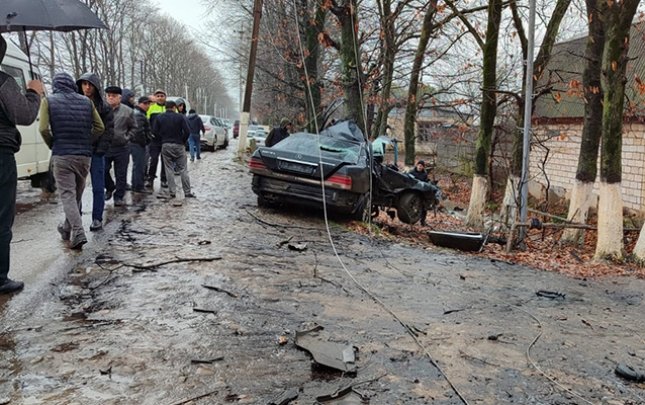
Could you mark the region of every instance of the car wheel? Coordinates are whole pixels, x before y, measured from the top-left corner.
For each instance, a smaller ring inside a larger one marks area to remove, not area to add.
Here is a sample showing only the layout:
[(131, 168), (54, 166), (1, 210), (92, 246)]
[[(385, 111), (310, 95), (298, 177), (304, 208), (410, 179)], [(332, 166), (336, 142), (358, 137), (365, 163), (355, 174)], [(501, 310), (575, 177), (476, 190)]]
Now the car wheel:
[(368, 222), (370, 216), (371, 210), (369, 210), (367, 206), (368, 196), (364, 196), (361, 201), (357, 206), (355, 210), (351, 216), (352, 219), (357, 221)]
[(405, 192), (400, 198), (398, 202), (397, 211), (398, 218), (403, 222), (407, 224), (413, 224), (419, 221), (421, 218), (423, 210), (423, 201), (419, 194), (412, 192)]

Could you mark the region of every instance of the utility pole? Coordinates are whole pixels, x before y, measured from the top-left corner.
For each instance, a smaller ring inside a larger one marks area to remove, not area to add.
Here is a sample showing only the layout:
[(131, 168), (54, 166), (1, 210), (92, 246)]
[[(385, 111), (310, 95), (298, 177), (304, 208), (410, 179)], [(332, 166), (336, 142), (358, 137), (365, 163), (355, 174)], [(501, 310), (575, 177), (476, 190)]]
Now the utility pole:
[[(529, 0), (529, 27), (528, 44), (526, 64), (525, 102), (523, 136), (523, 151), (522, 170), (520, 184), (520, 194), (521, 198), (520, 209), (520, 223), (527, 223), (528, 207), (528, 194), (530, 141), (531, 135), (531, 127), (533, 87), (533, 55), (535, 24), (535, 0)], [(519, 239), (523, 242), (527, 231), (527, 227), (520, 227)]]
[(238, 147), (238, 156), (240, 157), (244, 154), (246, 147), (246, 140), (249, 122), (251, 102), (252, 90), (256, 58), (260, 24), (262, 9), (262, 0), (254, 0), (253, 23), (249, 60), (243, 106), (240, 116), (239, 138)]

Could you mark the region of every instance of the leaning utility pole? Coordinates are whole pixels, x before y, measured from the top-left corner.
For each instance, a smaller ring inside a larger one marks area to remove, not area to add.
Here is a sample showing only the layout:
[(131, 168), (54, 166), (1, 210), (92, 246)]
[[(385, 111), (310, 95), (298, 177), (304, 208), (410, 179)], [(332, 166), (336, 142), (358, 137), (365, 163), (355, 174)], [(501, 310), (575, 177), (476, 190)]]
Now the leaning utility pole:
[(246, 141), (249, 122), (253, 81), (257, 49), (262, 8), (262, 0), (254, 0), (253, 21), (250, 52), (249, 57), (249, 64), (247, 72), (247, 76), (243, 107), (240, 116), (238, 154), (239, 158), (243, 155), (246, 149)]

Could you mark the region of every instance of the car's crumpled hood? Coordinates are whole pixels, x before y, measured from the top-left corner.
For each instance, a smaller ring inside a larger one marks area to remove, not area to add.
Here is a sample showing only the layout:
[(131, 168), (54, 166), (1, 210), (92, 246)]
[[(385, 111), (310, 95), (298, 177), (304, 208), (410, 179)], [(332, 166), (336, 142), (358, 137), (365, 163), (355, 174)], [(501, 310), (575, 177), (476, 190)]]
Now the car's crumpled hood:
[(322, 136), (327, 136), (342, 139), (359, 143), (364, 143), (365, 139), (364, 135), (359, 127), (352, 121), (342, 121), (321, 131), (320, 134)]

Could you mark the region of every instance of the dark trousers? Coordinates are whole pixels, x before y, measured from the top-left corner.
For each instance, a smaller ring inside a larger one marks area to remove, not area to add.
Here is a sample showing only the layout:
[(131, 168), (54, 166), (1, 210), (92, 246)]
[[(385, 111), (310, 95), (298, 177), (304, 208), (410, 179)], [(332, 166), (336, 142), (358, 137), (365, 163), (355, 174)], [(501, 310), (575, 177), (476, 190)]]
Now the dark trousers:
[(17, 172), (15, 158), (13, 152), (4, 151), (0, 151), (0, 285), (6, 281), (8, 275), (10, 263), (10, 245), (12, 238), (12, 226), (14, 221), (16, 206)]
[(102, 221), (105, 203), (105, 160), (104, 155), (99, 155), (93, 154), (91, 159), (90, 172), (92, 187), (93, 200), (92, 211), (92, 219)]
[[(150, 158), (148, 170), (148, 181), (152, 183), (156, 177), (157, 168), (161, 159), (161, 152), (162, 144), (154, 142), (149, 145), (149, 152)], [(161, 165), (161, 170), (160, 177), (162, 182), (167, 182), (165, 170), (163, 162), (162, 161)]]
[[(105, 157), (105, 187), (108, 192), (114, 192), (114, 199), (121, 200), (124, 198), (127, 184), (127, 173), (130, 159), (129, 148), (108, 152)], [(110, 174), (110, 170), (114, 163), (115, 180), (113, 180)]]
[(133, 165), (132, 172), (132, 190), (137, 191), (143, 191), (144, 189), (145, 166), (146, 152), (146, 147), (141, 145), (132, 143), (130, 146), (130, 150), (132, 158)]

